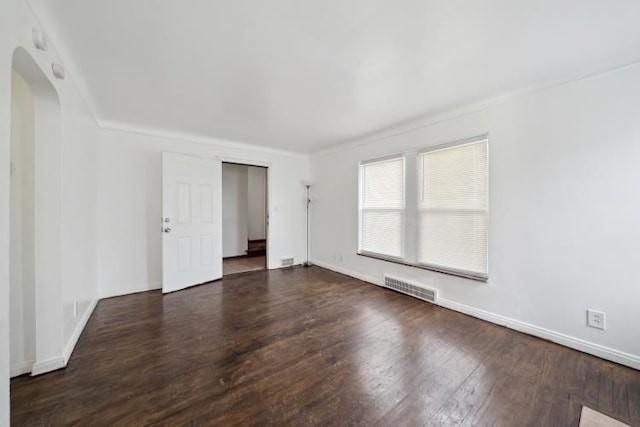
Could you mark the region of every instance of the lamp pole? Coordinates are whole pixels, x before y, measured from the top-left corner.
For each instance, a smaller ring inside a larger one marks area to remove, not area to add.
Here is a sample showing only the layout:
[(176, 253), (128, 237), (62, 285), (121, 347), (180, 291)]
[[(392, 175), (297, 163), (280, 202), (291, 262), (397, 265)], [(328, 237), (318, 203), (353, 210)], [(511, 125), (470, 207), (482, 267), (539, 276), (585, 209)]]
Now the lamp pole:
[(309, 260), (309, 213), (311, 200), (309, 196), (310, 192), (310, 188), (311, 184), (305, 184), (306, 190), (306, 260), (303, 265), (305, 267), (309, 267), (312, 265)]

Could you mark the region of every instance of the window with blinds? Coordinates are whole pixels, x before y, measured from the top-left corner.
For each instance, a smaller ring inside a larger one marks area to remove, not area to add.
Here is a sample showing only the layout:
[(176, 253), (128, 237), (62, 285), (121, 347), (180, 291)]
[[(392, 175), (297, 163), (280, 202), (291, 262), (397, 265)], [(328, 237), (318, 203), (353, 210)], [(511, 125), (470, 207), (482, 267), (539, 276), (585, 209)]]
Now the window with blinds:
[[(480, 280), (487, 280), (488, 273), (488, 138), (484, 135), (477, 137), (385, 158), (360, 163), (359, 253), (392, 261)], [(409, 166), (407, 175), (405, 161)]]
[(403, 156), (361, 163), (360, 171), (360, 252), (381, 255), (396, 258), (402, 258), (404, 251), (405, 197), (405, 169)]
[(418, 153), (419, 196), (418, 201), (418, 232), (417, 259), (418, 263), (486, 278), (488, 271), (487, 261), (488, 225), (488, 170), (487, 139), (483, 138)]

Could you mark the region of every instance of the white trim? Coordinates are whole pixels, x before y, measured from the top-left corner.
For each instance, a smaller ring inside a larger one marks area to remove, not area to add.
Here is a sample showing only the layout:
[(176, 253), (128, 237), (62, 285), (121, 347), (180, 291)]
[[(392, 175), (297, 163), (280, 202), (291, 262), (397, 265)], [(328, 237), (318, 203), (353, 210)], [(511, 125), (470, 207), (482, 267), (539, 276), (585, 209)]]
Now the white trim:
[(340, 273), (381, 287), (385, 287), (383, 285), (382, 278), (377, 278), (373, 276), (368, 275), (356, 272), (352, 270), (327, 263), (320, 261), (312, 260), (312, 264), (320, 267)]
[(69, 78), (75, 87), (76, 91), (88, 109), (92, 118), (100, 129), (126, 132), (190, 142), (196, 142), (219, 145), (225, 147), (297, 158), (309, 159), (309, 154), (295, 151), (268, 147), (241, 142), (222, 140), (210, 136), (192, 134), (187, 132), (166, 130), (128, 123), (123, 121), (106, 119), (102, 115), (93, 95), (82, 74), (75, 72), (79, 69), (74, 57), (62, 41), (63, 38), (59, 36), (60, 32), (58, 25), (49, 16), (45, 16), (46, 26), (44, 25), (40, 15), (36, 12), (36, 8), (32, 6), (31, 1), (26, 1), (27, 5), (34, 19), (49, 41), (50, 49), (54, 53), (54, 57), (64, 64)]
[(371, 159), (363, 160), (359, 162), (359, 165), (362, 166), (379, 163), (388, 162), (400, 159), (404, 160), (405, 156), (406, 153), (402, 152), (401, 152)]
[(11, 378), (31, 372), (33, 367), (34, 363), (33, 361), (24, 361), (26, 362), (21, 362), (12, 364), (10, 368), (10, 378)]
[(243, 158), (238, 158), (223, 156), (216, 156), (215, 159), (220, 161), (223, 163), (228, 163), (242, 165), (260, 167), (268, 168), (272, 166), (272, 162), (245, 159)]
[[(551, 341), (564, 346), (636, 369), (640, 371), (640, 356), (631, 354), (574, 337), (511, 318), (473, 307), (443, 298), (438, 298), (436, 305), (462, 313), (530, 335)], [(313, 264), (342, 274), (350, 276), (375, 285), (383, 287), (382, 280), (376, 277), (355, 272), (347, 268), (337, 266), (313, 259)]]
[[(64, 353), (61, 357), (56, 357), (30, 365), (31, 368), (22, 373), (31, 372), (31, 376), (36, 376), (66, 367), (77, 342), (86, 325), (99, 300), (95, 299), (90, 301), (87, 308), (78, 322), (70, 339), (65, 348)], [(12, 368), (12, 377), (13, 373), (13, 365)]]
[(131, 285), (125, 289), (119, 290), (110, 290), (104, 291), (100, 290), (99, 295), (100, 300), (108, 298), (126, 295), (136, 293), (149, 291), (161, 289), (162, 285), (161, 281), (152, 282), (142, 283)]
[(447, 142), (435, 145), (425, 147), (417, 151), (416, 155), (418, 156), (422, 154), (431, 153), (438, 151), (445, 150), (451, 148), (456, 148), (474, 144), (485, 143), (487, 144), (487, 150), (488, 152), (489, 134), (490, 133), (486, 132), (485, 133), (474, 137), (470, 137)]
[(468, 103), (455, 107), (428, 113), (417, 119), (394, 124), (382, 130), (346, 141), (338, 141), (334, 144), (311, 152), (311, 157), (320, 157), (334, 154), (354, 149), (358, 147), (378, 142), (445, 122), (495, 107), (504, 104), (513, 100), (540, 93), (560, 87), (572, 85), (604, 75), (640, 65), (640, 61), (634, 61), (623, 65), (611, 67), (601, 71), (559, 82), (546, 82), (519, 89), (473, 103)]
[(177, 140), (184, 142), (203, 143), (211, 145), (217, 145), (223, 147), (243, 150), (275, 155), (307, 159), (311, 156), (307, 154), (281, 149), (272, 148), (246, 143), (219, 139), (212, 137), (185, 132), (165, 130), (118, 121), (99, 118), (97, 123), (101, 129), (106, 130), (145, 135), (168, 139)]
[(545, 339), (570, 348), (630, 367), (640, 371), (640, 356), (638, 356), (607, 347), (581, 339), (504, 316), (493, 313), (449, 300), (441, 298), (437, 304), (449, 309), (462, 313), (530, 335)]
[[(295, 257), (290, 257), (295, 259), (294, 260), (294, 264), (287, 266), (278, 265), (274, 267), (267, 267), (266, 270), (271, 271), (273, 271), (283, 269), (289, 269), (293, 267), (296, 267), (303, 266), (303, 261), (300, 261), (296, 262)], [(250, 270), (246, 272), (248, 273), (254, 271), (261, 271), (259, 270)], [(280, 257), (280, 259), (285, 258), (291, 258), (289, 257)], [(223, 280), (225, 277), (227, 276), (223, 276)]]
[[(466, 103), (458, 107), (443, 109), (425, 114), (419, 118), (396, 123), (380, 131), (362, 135), (349, 140), (338, 141), (315, 151), (311, 149), (305, 153), (285, 150), (281, 152), (294, 157), (322, 156), (344, 151), (363, 145), (379, 141), (456, 118), (470, 114), (508, 102), (513, 99), (576, 83), (610, 73), (640, 65), (640, 61), (635, 60), (621, 65), (612, 66), (589, 74), (561, 79), (548, 80), (485, 99), (474, 103)], [(44, 20), (33, 5), (31, 0), (27, 0), (27, 5), (32, 16), (46, 36), (55, 55), (64, 65), (80, 97), (88, 108), (92, 117), (101, 129), (122, 130), (131, 125), (102, 118), (96, 101), (82, 73), (76, 72), (79, 68), (72, 53), (63, 42), (58, 25), (47, 15)], [(139, 128), (138, 133), (163, 136), (164, 132), (159, 130), (152, 133), (142, 132), (143, 127), (132, 126)], [(281, 150), (257, 146), (250, 146), (259, 149), (277, 152)], [(173, 137), (165, 136), (175, 139), (182, 139), (177, 132)], [(211, 141), (215, 138), (200, 137)]]
[(84, 329), (96, 306), (99, 300), (95, 299), (90, 301), (87, 308), (80, 319), (77, 323), (75, 328), (65, 348), (63, 358), (64, 356), (64, 365), (66, 366), (70, 358), (80, 336)]
[(31, 376), (35, 376), (50, 372), (59, 369), (66, 367), (64, 357), (60, 356), (35, 363), (31, 371)]

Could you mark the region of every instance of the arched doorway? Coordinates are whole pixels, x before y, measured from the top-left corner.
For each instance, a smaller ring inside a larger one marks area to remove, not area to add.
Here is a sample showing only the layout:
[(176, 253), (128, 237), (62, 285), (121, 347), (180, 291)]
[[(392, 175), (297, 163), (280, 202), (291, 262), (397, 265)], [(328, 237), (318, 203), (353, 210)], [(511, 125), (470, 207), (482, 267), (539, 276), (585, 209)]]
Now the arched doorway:
[(14, 51), (12, 63), (11, 124), (11, 181), (10, 210), (11, 214), (10, 245), (11, 262), (10, 269), (10, 355), (12, 376), (29, 372), (36, 375), (64, 366), (63, 350), (62, 283), (61, 259), (62, 247), (62, 135), (60, 104), (57, 92), (47, 77), (25, 49), (18, 48)]

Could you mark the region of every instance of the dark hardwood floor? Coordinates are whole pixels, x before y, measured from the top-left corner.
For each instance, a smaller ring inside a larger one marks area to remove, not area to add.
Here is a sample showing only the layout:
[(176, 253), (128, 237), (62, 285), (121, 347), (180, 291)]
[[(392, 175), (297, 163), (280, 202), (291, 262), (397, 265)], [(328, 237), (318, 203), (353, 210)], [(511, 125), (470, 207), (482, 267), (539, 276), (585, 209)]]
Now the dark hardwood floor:
[(235, 274), (250, 271), (266, 269), (266, 255), (249, 255), (245, 256), (226, 258), (223, 259), (223, 275)]
[(426, 425), (535, 426), (577, 426), (582, 404), (633, 425), (640, 425), (640, 372), (395, 293), (318, 267), (244, 273), (166, 296), (154, 291), (100, 301), (66, 369), (36, 377), (20, 377), (11, 381), (13, 425), (137, 426), (142, 425), (339, 425), (421, 426)]

